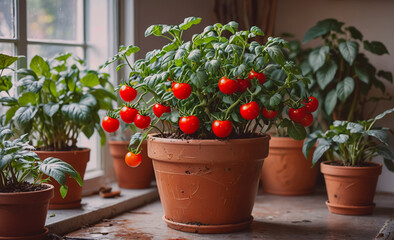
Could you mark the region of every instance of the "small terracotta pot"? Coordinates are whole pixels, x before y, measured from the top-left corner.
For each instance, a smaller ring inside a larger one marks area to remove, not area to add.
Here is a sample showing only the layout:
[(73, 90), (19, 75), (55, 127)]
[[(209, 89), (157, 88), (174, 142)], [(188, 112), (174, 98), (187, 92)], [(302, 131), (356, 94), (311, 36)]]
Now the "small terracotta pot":
[(43, 239), (49, 230), (45, 228), (45, 223), (47, 215), (49, 201), (54, 195), (54, 186), (47, 184), (42, 184), (50, 187), (43, 190), (31, 192), (4, 193), (0, 193), (0, 239), (6, 239), (10, 240), (14, 239), (27, 240)]
[(169, 227), (182, 231), (200, 233), (221, 233), (238, 231), (248, 227), (254, 219), (251, 215), (257, 191), (259, 179), (264, 158), (268, 156), (268, 146), (270, 137), (266, 135), (258, 138), (223, 140), (187, 140), (158, 138), (151, 134), (148, 138), (148, 156), (152, 158), (160, 197), (165, 213), (164, 219)]
[(309, 153), (307, 160), (304, 156), (302, 152), (303, 141), (299, 141), (288, 137), (272, 137), (270, 143), (269, 155), (265, 160), (262, 169), (262, 173), (261, 177), (262, 181), (262, 188), (264, 192), (280, 195), (305, 195), (313, 192), (316, 182), (318, 171), (318, 166), (312, 167), (312, 157), (314, 149)]
[(363, 215), (372, 213), (374, 206), (373, 200), (379, 175), (381, 174), (382, 164), (372, 163), (375, 166), (367, 167), (354, 167), (336, 166), (328, 164), (328, 162), (321, 162), (321, 171), (324, 175), (328, 196), (328, 200), (326, 203), (330, 211), (330, 212), (339, 214), (350, 215)]
[(150, 187), (151, 182), (153, 178), (154, 171), (153, 170), (152, 160), (147, 156), (147, 144), (145, 140), (142, 144), (141, 155), (142, 159), (141, 164), (137, 167), (133, 168), (128, 166), (125, 162), (125, 156), (128, 151), (127, 146), (128, 148), (129, 142), (127, 141), (109, 141), (110, 147), (110, 152), (113, 158), (113, 164), (115, 171), (118, 184), (119, 188), (134, 189), (141, 189)]
[[(60, 193), (60, 184), (55, 180), (51, 178), (50, 182), (55, 188), (54, 198), (50, 202), (49, 209), (63, 209), (80, 208), (81, 206), (82, 188), (72, 177), (68, 176), (66, 180), (66, 184), (68, 187), (68, 192), (65, 198), (63, 199)], [(34, 151), (37, 153), (41, 160), (51, 157), (58, 158), (68, 163), (80, 174), (83, 180), (85, 173), (87, 164), (90, 158), (90, 149), (81, 149), (83, 150), (71, 151)]]

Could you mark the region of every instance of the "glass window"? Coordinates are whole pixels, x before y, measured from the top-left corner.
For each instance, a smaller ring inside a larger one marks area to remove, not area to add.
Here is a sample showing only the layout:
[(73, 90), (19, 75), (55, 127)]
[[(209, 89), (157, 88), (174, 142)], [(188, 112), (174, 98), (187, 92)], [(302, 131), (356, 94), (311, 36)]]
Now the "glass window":
[(14, 39), (15, 37), (15, 4), (14, 0), (0, 0), (0, 38), (10, 38)]
[(82, 47), (78, 47), (59, 45), (39, 44), (29, 44), (28, 47), (28, 51), (27, 55), (29, 64), (31, 60), (35, 55), (39, 55), (43, 57), (48, 59), (53, 57), (57, 55), (59, 53), (71, 53), (75, 56), (80, 57), (78, 58), (83, 58), (83, 49)]

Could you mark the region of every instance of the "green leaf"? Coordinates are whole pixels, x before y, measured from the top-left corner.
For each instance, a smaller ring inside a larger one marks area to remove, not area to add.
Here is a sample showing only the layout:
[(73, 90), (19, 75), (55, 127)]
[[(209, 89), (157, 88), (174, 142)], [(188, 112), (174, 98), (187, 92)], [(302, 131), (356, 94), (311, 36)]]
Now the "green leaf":
[(61, 61), (66, 61), (70, 57), (73, 55), (70, 53), (61, 53), (56, 57), (55, 58), (55, 59)]
[(382, 119), (384, 116), (390, 113), (394, 112), (394, 108), (390, 108), (392, 109), (389, 109), (378, 115), (373, 119), (377, 120)]
[(383, 43), (376, 41), (368, 42), (370, 41), (364, 41), (364, 49), (370, 52), (378, 55), (389, 54), (388, 50), (387, 49)]
[(328, 52), (329, 54), (330, 48), (327, 46), (322, 46), (324, 47), (317, 48), (312, 51), (309, 55), (308, 58), (309, 66), (311, 66), (314, 72), (315, 72), (324, 65), (327, 57)]
[(83, 181), (79, 173), (69, 164), (57, 158), (49, 157), (48, 157), (39, 164), (39, 170), (45, 174), (55, 179), (59, 184), (64, 186), (66, 182), (66, 174), (70, 176), (77, 181), (77, 183), (81, 186), (83, 185)]
[(332, 60), (330, 60), (324, 64), (324, 66), (319, 69), (316, 74), (318, 84), (323, 91), (329, 83), (334, 79), (337, 69), (337, 64)]
[(270, 104), (271, 109), (275, 109), (274, 108), (279, 105), (282, 100), (282, 95), (278, 93), (276, 93), (270, 98), (269, 102), (269, 106)]
[(62, 112), (67, 115), (67, 117), (71, 119), (76, 122), (80, 122), (84, 123), (88, 122), (91, 118), (90, 112), (90, 108), (87, 106), (82, 104), (74, 103), (70, 103), (72, 104), (63, 105), (61, 109)]
[(348, 123), (347, 124), (346, 129), (351, 131), (349, 132), (351, 133), (360, 133), (364, 131), (364, 127), (360, 124), (358, 123), (350, 122)]
[(334, 110), (337, 103), (337, 94), (335, 89), (332, 89), (327, 95), (324, 102), (325, 109), (327, 114), (330, 115), (331, 115)]
[(13, 85), (11, 80), (11, 76), (1, 76), (0, 79), (0, 93), (1, 91), (5, 91), (9, 92), (7, 91), (12, 88)]
[(253, 26), (250, 28), (250, 32), (251, 32), (258, 36), (264, 36), (264, 32), (259, 28), (257, 26)]
[(185, 18), (183, 24), (182, 22), (179, 26), (181, 30), (185, 30), (189, 29), (192, 25), (199, 24), (201, 22), (201, 18), (193, 17), (187, 17), (189, 18)]
[(311, 74), (312, 68), (309, 64), (307, 60), (303, 61), (300, 65), (301, 71), (302, 71), (302, 75), (306, 76), (306, 74), (307, 76), (310, 72)]
[(292, 123), (288, 126), (288, 130), (287, 130), (290, 137), (296, 140), (304, 140), (306, 136), (306, 131), (304, 127), (297, 123)]
[(100, 83), (99, 79), (97, 75), (93, 73), (89, 73), (86, 75), (80, 80), (82, 84), (86, 86), (87, 87), (93, 87), (99, 85)]
[(282, 66), (284, 65), (285, 61), (285, 59), (280, 47), (276, 45), (272, 45), (274, 46), (266, 47), (265, 50), (266, 50), (273, 61)]
[(19, 125), (23, 127), (25, 127), (28, 123), (32, 121), (36, 114), (38, 110), (36, 107), (31, 106), (27, 106), (25, 107), (21, 107), (16, 111), (14, 116), (13, 118), (17, 123)]
[(342, 32), (341, 28), (344, 24), (343, 22), (339, 22), (338, 20), (331, 18), (327, 19), (325, 19), (318, 22), (317, 25), (317, 26), (325, 28), (330, 31), (333, 31), (343, 33), (343, 30)]
[(30, 67), (37, 75), (38, 76), (42, 76), (49, 77), (50, 75), (50, 68), (48, 62), (45, 61), (41, 56), (37, 55), (35, 55), (31, 61), (30, 63)]
[(188, 59), (194, 62), (199, 62), (201, 58), (201, 51), (198, 49), (194, 49), (196, 50), (191, 51), (188, 57)]
[(357, 39), (361, 41), (362, 41), (363, 37), (362, 33), (359, 30), (352, 26), (345, 28), (347, 30), (350, 32), (352, 38)]
[(354, 41), (345, 41), (347, 42), (343, 42), (339, 43), (338, 47), (341, 54), (346, 61), (351, 65), (352, 65), (357, 55), (359, 46), (358, 47), (358, 43)]
[(317, 138), (308, 138), (310, 137), (306, 138), (303, 144), (303, 146), (302, 151), (306, 159), (307, 157), (308, 159), (308, 156), (310, 152), (310, 151), (315, 144), (317, 140)]
[(391, 160), (394, 160), (394, 154), (390, 146), (384, 145), (378, 145), (377, 148), (377, 153), (383, 157), (383, 158)]
[(7, 112), (6, 113), (5, 124), (8, 124), (11, 119), (12, 119), (16, 112), (19, 108), (19, 106), (14, 106), (10, 108), (9, 108)]
[(208, 78), (208, 76), (205, 72), (204, 70), (201, 70), (196, 73), (193, 73), (190, 77), (190, 82), (191, 80), (193, 84), (196, 85), (197, 88), (201, 88), (203, 87), (205, 82)]
[(376, 138), (386, 145), (389, 145), (390, 139), (389, 140), (389, 135), (383, 130), (369, 130), (364, 133), (368, 135)]
[(43, 109), (45, 113), (46, 114), (50, 117), (53, 117), (59, 109), (60, 107), (61, 106), (57, 103), (48, 103), (43, 106)]
[(389, 159), (384, 158), (384, 163), (385, 165), (388, 169), (389, 170), (392, 172), (394, 172), (394, 161)]
[(211, 74), (213, 74), (218, 71), (219, 68), (221, 64), (220, 60), (217, 60), (215, 59), (210, 61), (205, 64), (205, 69)]
[(334, 142), (339, 143), (341, 144), (346, 142), (349, 138), (349, 135), (343, 134), (338, 134), (340, 135), (335, 135), (332, 139)]
[(231, 105), (235, 102), (234, 101), (230, 95), (224, 95), (222, 99), (223, 102), (227, 104)]
[(85, 105), (91, 107), (95, 107), (97, 104), (96, 98), (91, 94), (84, 94), (79, 103), (83, 105)]
[(153, 34), (153, 35), (157, 36), (161, 36), (162, 34), (162, 28), (164, 28), (160, 25), (152, 25), (146, 29), (145, 33), (145, 37), (147, 37)]
[(119, 54), (123, 56), (130, 56), (130, 55), (139, 51), (140, 51), (140, 48), (136, 46), (132, 45), (129, 45), (128, 47), (121, 51), (119, 51)]
[(326, 144), (322, 145), (318, 144), (318, 146), (317, 146), (313, 155), (312, 161), (313, 165), (317, 163), (326, 151), (329, 150), (330, 146), (328, 145), (324, 145)]
[(43, 86), (45, 82), (45, 77), (41, 77), (41, 78), (37, 80), (32, 76), (26, 76), (18, 81), (17, 85), (18, 87), (22, 87), (25, 91), (37, 93), (40, 91)]
[(22, 96), (19, 97), (18, 102), (21, 106), (25, 106), (29, 104), (34, 105), (36, 102), (36, 94), (32, 92), (25, 92), (27, 93), (23, 93)]
[(63, 199), (66, 197), (68, 190), (68, 186), (64, 185), (61, 185), (60, 189), (59, 190), (61, 195)]
[(326, 28), (318, 26), (313, 26), (315, 27), (310, 28), (306, 33), (303, 39), (303, 43), (306, 43), (313, 39), (321, 36), (327, 34), (329, 30)]
[(348, 97), (353, 93), (355, 85), (353, 78), (349, 77), (347, 77), (342, 81), (341, 81), (337, 84), (336, 89), (337, 96), (340, 101), (345, 102)]
[(50, 80), (49, 81), (49, 89), (51, 93), (54, 97), (58, 97), (58, 93), (56, 87), (56, 83), (54, 81)]
[(0, 69), (4, 69), (8, 67), (13, 64), (13, 63), (19, 59), (19, 57), (14, 57), (7, 55), (4, 54), (0, 54)]
[[(381, 70), (378, 72), (378, 76), (383, 78), (387, 80), (391, 83), (393, 83), (393, 77), (391, 72)], [(0, 89), (1, 91), (1, 87)]]
[(143, 134), (140, 132), (136, 132), (138, 133), (133, 134), (131, 137), (129, 144), (129, 148), (136, 147), (137, 144), (141, 141), (142, 141), (143, 137)]
[(355, 69), (355, 72), (359, 79), (363, 82), (367, 84), (369, 84), (370, 78), (368, 73), (366, 69), (363, 68), (358, 66), (359, 65), (356, 65), (354, 71)]

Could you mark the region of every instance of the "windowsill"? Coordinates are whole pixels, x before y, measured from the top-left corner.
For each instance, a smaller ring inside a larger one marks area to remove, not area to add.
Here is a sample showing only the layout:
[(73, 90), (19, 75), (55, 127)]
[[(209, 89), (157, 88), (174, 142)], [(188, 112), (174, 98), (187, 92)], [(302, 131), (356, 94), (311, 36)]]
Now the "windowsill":
[(62, 235), (88, 225), (96, 223), (103, 219), (110, 218), (122, 213), (141, 206), (145, 204), (153, 201), (159, 198), (157, 187), (152, 184), (152, 187), (147, 189), (119, 189), (116, 183), (108, 185), (116, 191), (118, 188), (121, 192), (121, 196), (117, 198), (101, 198), (98, 194), (87, 196), (82, 198), (82, 208), (78, 209), (58, 210), (49, 210), (47, 216), (46, 227), (48, 227), (50, 232), (58, 235)]

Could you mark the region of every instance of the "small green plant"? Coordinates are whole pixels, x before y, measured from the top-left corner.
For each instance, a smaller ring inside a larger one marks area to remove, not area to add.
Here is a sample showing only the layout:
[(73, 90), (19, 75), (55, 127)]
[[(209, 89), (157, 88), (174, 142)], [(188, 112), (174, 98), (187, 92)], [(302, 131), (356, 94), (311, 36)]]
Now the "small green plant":
[[(12, 85), (11, 76), (1, 76), (0, 92), (5, 92), (7, 96), (0, 97), (0, 102), (9, 108), (6, 113), (4, 122), (24, 132), (29, 132), (35, 146), (43, 150), (53, 150), (57, 151), (76, 150), (78, 136), (82, 133), (89, 139), (96, 130), (101, 135), (101, 143), (105, 144), (105, 134), (100, 125), (99, 109), (112, 109), (112, 101), (116, 99), (112, 85), (108, 80), (109, 75), (92, 70), (86, 68), (84, 61), (73, 57), (69, 54), (61, 54), (48, 61), (37, 55), (32, 58), (29, 69), (21, 69), (17, 71), (19, 76), (17, 80), (18, 96), (13, 96), (10, 92)], [(0, 67), (2, 71), (19, 58), (0, 54)]]
[(327, 160), (333, 162), (340, 162), (345, 166), (362, 166), (363, 163), (371, 161), (373, 157), (382, 156), (385, 164), (390, 171), (394, 171), (394, 154), (390, 148), (388, 131), (391, 131), (387, 128), (379, 127), (373, 127), (377, 120), (381, 119), (386, 115), (394, 111), (394, 107), (376, 116), (375, 118), (356, 122), (340, 121), (334, 121), (333, 125), (324, 133), (320, 132), (316, 132), (310, 135), (304, 143), (303, 150), (304, 155), (307, 157), (309, 151), (314, 144), (318, 142), (312, 161), (314, 164), (325, 154)]
[(82, 179), (78, 172), (70, 165), (57, 158), (50, 157), (42, 161), (40, 159), (37, 154), (31, 151), (35, 148), (30, 145), (27, 138), (27, 134), (13, 140), (9, 140), (13, 135), (13, 131), (6, 127), (0, 127), (0, 192), (4, 192), (11, 191), (15, 189), (24, 189), (19, 186), (22, 186), (30, 176), (33, 180), (31, 184), (35, 186), (39, 185), (44, 182), (48, 182), (48, 179), (43, 179), (44, 174), (56, 180), (61, 185), (60, 192), (63, 198), (66, 196), (68, 188), (65, 184), (66, 182), (66, 174), (72, 177), (82, 186)]

